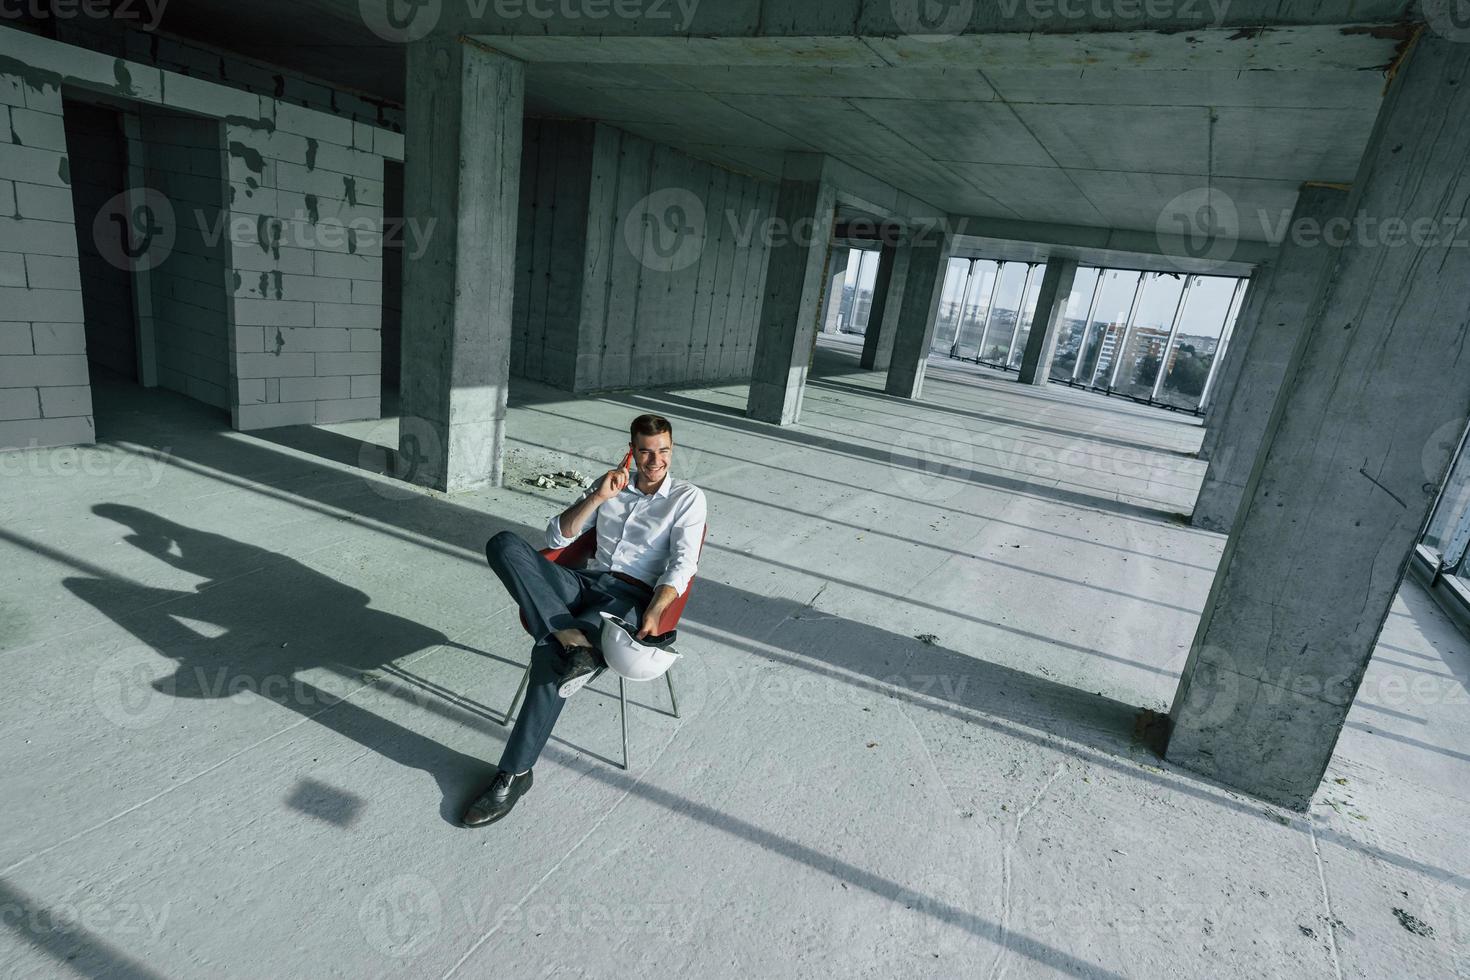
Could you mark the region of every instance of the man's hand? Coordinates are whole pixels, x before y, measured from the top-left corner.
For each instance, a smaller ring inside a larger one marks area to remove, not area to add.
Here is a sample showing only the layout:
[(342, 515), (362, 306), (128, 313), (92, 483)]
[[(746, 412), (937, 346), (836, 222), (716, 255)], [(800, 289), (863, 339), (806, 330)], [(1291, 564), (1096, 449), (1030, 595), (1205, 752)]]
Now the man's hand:
[(655, 593), (654, 598), (644, 612), (640, 631), (637, 635), (637, 639), (641, 640), (651, 635), (661, 635), (663, 631), (660, 626), (664, 614), (678, 594), (671, 586), (659, 586)]
[(569, 506), (558, 518), (562, 536), (574, 538), (581, 534), (600, 506), (618, 495), (630, 482), (629, 468), (632, 458), (631, 448), (618, 467), (607, 472), (591, 494)]
[(601, 480), (598, 487), (593, 496), (600, 502), (604, 502), (615, 497), (629, 485), (629, 474), (627, 468), (615, 468), (607, 472)]

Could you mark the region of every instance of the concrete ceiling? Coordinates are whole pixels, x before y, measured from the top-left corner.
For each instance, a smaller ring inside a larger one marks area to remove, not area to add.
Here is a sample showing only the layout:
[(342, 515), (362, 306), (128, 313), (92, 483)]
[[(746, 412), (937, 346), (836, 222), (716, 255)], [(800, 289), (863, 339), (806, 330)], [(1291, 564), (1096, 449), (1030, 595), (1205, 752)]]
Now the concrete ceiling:
[[(1235, 204), (1240, 239), (1259, 242), (1290, 212), (1301, 182), (1351, 182), (1381, 102), (1385, 71), (1405, 41), (1413, 0), (1233, 0), (1222, 7), (1195, 0), (1121, 31), (1117, 21), (1039, 19), (1028, 4), (950, 3), (971, 10), (969, 21), (942, 38), (905, 33), (898, 14), (919, 0), (724, 0), (692, 4), (692, 20), (591, 20), (566, 0), (535, 0), (552, 15), (531, 14), (532, 0), (513, 0), (520, 17), (497, 16), (504, 4), (427, 0), (439, 30), (461, 33), (528, 63), (528, 112), (601, 120), (740, 171), (775, 178), (786, 150), (823, 152), (944, 212), (1003, 221), (1152, 232), (1170, 200), (1207, 186)], [(162, 28), (394, 100), (402, 100), (403, 46), (383, 41), (364, 25), (364, 9), (385, 0), (192, 0), (170, 7)], [(1216, 26), (1199, 29), (1188, 10), (1217, 10)], [(664, 10), (683, 10), (674, 0), (657, 0)]]
[(1351, 182), (1373, 126), (1385, 88), (1381, 66), (1394, 58), (1395, 40), (1330, 28), (1293, 28), (1266, 37), (1238, 38), (1228, 30), (1112, 37), (1107, 50), (1076, 36), (958, 39), (899, 54), (857, 39), (830, 39), (798, 60), (788, 44), (641, 38), (481, 38), (484, 43), (528, 62), (528, 111), (534, 114), (597, 119), (733, 168), (768, 178), (779, 176), (785, 151), (825, 152), (950, 214), (1143, 231), (1153, 231), (1168, 201), (1207, 186), (1235, 203), (1241, 239), (1263, 241), (1289, 211), (1305, 181)]

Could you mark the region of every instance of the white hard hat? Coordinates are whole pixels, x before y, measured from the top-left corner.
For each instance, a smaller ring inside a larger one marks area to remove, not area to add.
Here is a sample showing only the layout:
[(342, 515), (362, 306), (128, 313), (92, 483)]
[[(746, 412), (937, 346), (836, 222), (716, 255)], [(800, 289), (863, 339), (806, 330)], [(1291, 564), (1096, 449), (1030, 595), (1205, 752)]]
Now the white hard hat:
[(664, 674), (681, 655), (670, 646), (675, 636), (673, 632), (665, 634), (660, 645), (651, 645), (636, 638), (638, 627), (628, 623), (611, 613), (604, 611), (600, 613), (603, 619), (601, 635), (603, 656), (611, 670), (628, 680), (645, 681), (656, 679)]

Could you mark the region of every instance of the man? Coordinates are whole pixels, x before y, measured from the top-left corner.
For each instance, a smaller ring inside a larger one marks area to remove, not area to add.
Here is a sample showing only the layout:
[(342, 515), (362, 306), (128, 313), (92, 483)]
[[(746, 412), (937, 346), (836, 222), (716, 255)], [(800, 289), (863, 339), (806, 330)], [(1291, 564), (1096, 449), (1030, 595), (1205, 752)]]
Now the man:
[[(487, 560), (517, 603), (534, 639), (529, 683), (524, 706), (505, 747), (495, 779), (463, 816), (464, 825), (477, 828), (504, 818), (533, 783), (532, 769), (549, 736), (566, 698), (586, 684), (603, 664), (598, 650), (603, 610), (640, 626), (639, 639), (661, 634), (660, 619), (671, 603), (686, 591), (695, 573), (707, 515), (705, 495), (691, 483), (671, 478), (672, 425), (659, 415), (642, 415), (631, 422), (629, 456), (548, 523), (545, 542), (549, 548), (565, 548), (596, 523), (597, 553), (584, 571), (555, 565), (510, 531), (497, 534), (487, 544)], [(628, 474), (629, 459), (636, 461), (636, 475)]]

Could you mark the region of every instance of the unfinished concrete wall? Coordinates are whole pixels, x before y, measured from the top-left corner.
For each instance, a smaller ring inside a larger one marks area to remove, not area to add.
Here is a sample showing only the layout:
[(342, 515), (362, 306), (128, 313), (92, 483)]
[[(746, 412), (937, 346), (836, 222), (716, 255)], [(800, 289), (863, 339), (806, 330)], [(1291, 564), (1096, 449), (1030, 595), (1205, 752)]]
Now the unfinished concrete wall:
[(584, 270), (588, 262), (587, 247), (588, 212), (595, 127), (589, 123), (534, 119), (525, 121), (516, 253), (516, 285), (512, 317), (511, 374), (568, 389), (574, 388), (582, 317)]
[(611, 127), (596, 126), (582, 320), (575, 388), (581, 390), (749, 379), (753, 359), (770, 244), (768, 219), (774, 214), (777, 186), (736, 174)]
[[(395, 392), (400, 386), (401, 368), (403, 261), (405, 248), (417, 249), (422, 243), (414, 236), (409, 236), (402, 230), (406, 227), (403, 203), (403, 167), (400, 162), (384, 159), (384, 217), (386, 229), (399, 229), (396, 233), (385, 234), (382, 273), (382, 303), (381, 374), (383, 386)], [(384, 404), (384, 411), (392, 413), (397, 407)]]
[(131, 273), (124, 267), (106, 258), (99, 249), (94, 220), (126, 186), (126, 144), (118, 112), (107, 108), (65, 99), (64, 114), (74, 208), (77, 217), (79, 262), (85, 319), (87, 361), (127, 378), (137, 378), (137, 350)]
[(772, 235), (785, 233), (770, 226), (777, 186), (733, 173), (604, 124), (527, 119), (523, 152), (511, 373), (579, 392), (619, 388), (749, 379)]
[[(18, 31), (0, 31), (0, 56), (35, 78), (62, 79), (69, 89), (137, 104), (137, 126), (126, 126), (130, 172), (146, 159), (145, 170), (129, 178), (150, 201), (173, 240), (147, 272), (140, 268), (132, 283), (140, 334), (138, 366), (146, 385), (156, 360), (159, 383), (232, 411), (238, 428), (378, 416), (380, 377), (378, 362), (381, 329), (383, 158), (402, 159), (403, 134), (336, 111), (349, 95), (329, 90), (296, 93), (331, 112), (98, 53), (114, 40), (107, 32), (83, 31), (92, 49)], [(76, 242), (63, 143), (48, 157), (29, 147), (0, 161), (0, 169), (13, 162), (20, 178), (42, 187), (24, 206), (40, 208), (64, 200), (67, 246), (62, 244), (76, 280)], [(87, 385), (80, 301), (74, 314), (58, 308), (49, 323), (74, 315), (75, 343), (47, 342), (79, 357), (80, 375), (66, 385)], [(229, 74), (230, 60), (220, 54), (190, 68), (213, 78)], [(37, 356), (35, 344), (7, 328), (7, 346)], [(49, 255), (43, 228), (35, 228), (26, 250)], [(7, 98), (28, 109), (17, 82), (6, 82)], [(24, 419), (25, 396), (13, 396), (6, 411)], [(13, 216), (17, 194), (7, 183), (4, 209)], [(34, 291), (42, 272), (20, 281)], [(363, 116), (381, 117), (386, 111), (359, 107)], [(38, 299), (12, 308), (35, 313)], [(52, 86), (60, 140), (60, 98)], [(136, 57), (157, 61), (147, 44)], [(29, 429), (14, 429), (25, 438), (38, 437)], [(5, 241), (24, 241), (26, 228)], [(156, 358), (148, 356), (157, 333)], [(58, 194), (43, 193), (49, 181)]]
[(374, 97), (332, 86), (306, 75), (192, 41), (153, 32), (126, 31), (121, 50), (94, 34), (73, 33), (78, 27), (98, 27), (86, 17), (63, 22), (69, 33), (60, 39), (125, 57), (194, 78), (209, 80), (240, 90), (350, 119), (365, 125), (383, 127), (402, 133), (403, 109)]
[(147, 184), (165, 197), (171, 206), (174, 240), (167, 254), (151, 272), (150, 287), (154, 309), (158, 385), (219, 408), (230, 408), (229, 343), (225, 304), (225, 255), (219, 230), (222, 216), (223, 192), (219, 123), (209, 120), (167, 112), (147, 111), (141, 113), (141, 134), (147, 148)]
[(380, 417), (383, 223), (383, 157), (372, 130), (332, 116), (277, 103), (273, 125), (229, 121), (224, 124), (230, 195), (228, 265), (232, 294), (229, 309), (233, 330), (233, 368), (236, 379), (235, 427), (243, 429)]
[(94, 439), (77, 243), (60, 89), (55, 85), (0, 72), (0, 448), (88, 443)]

